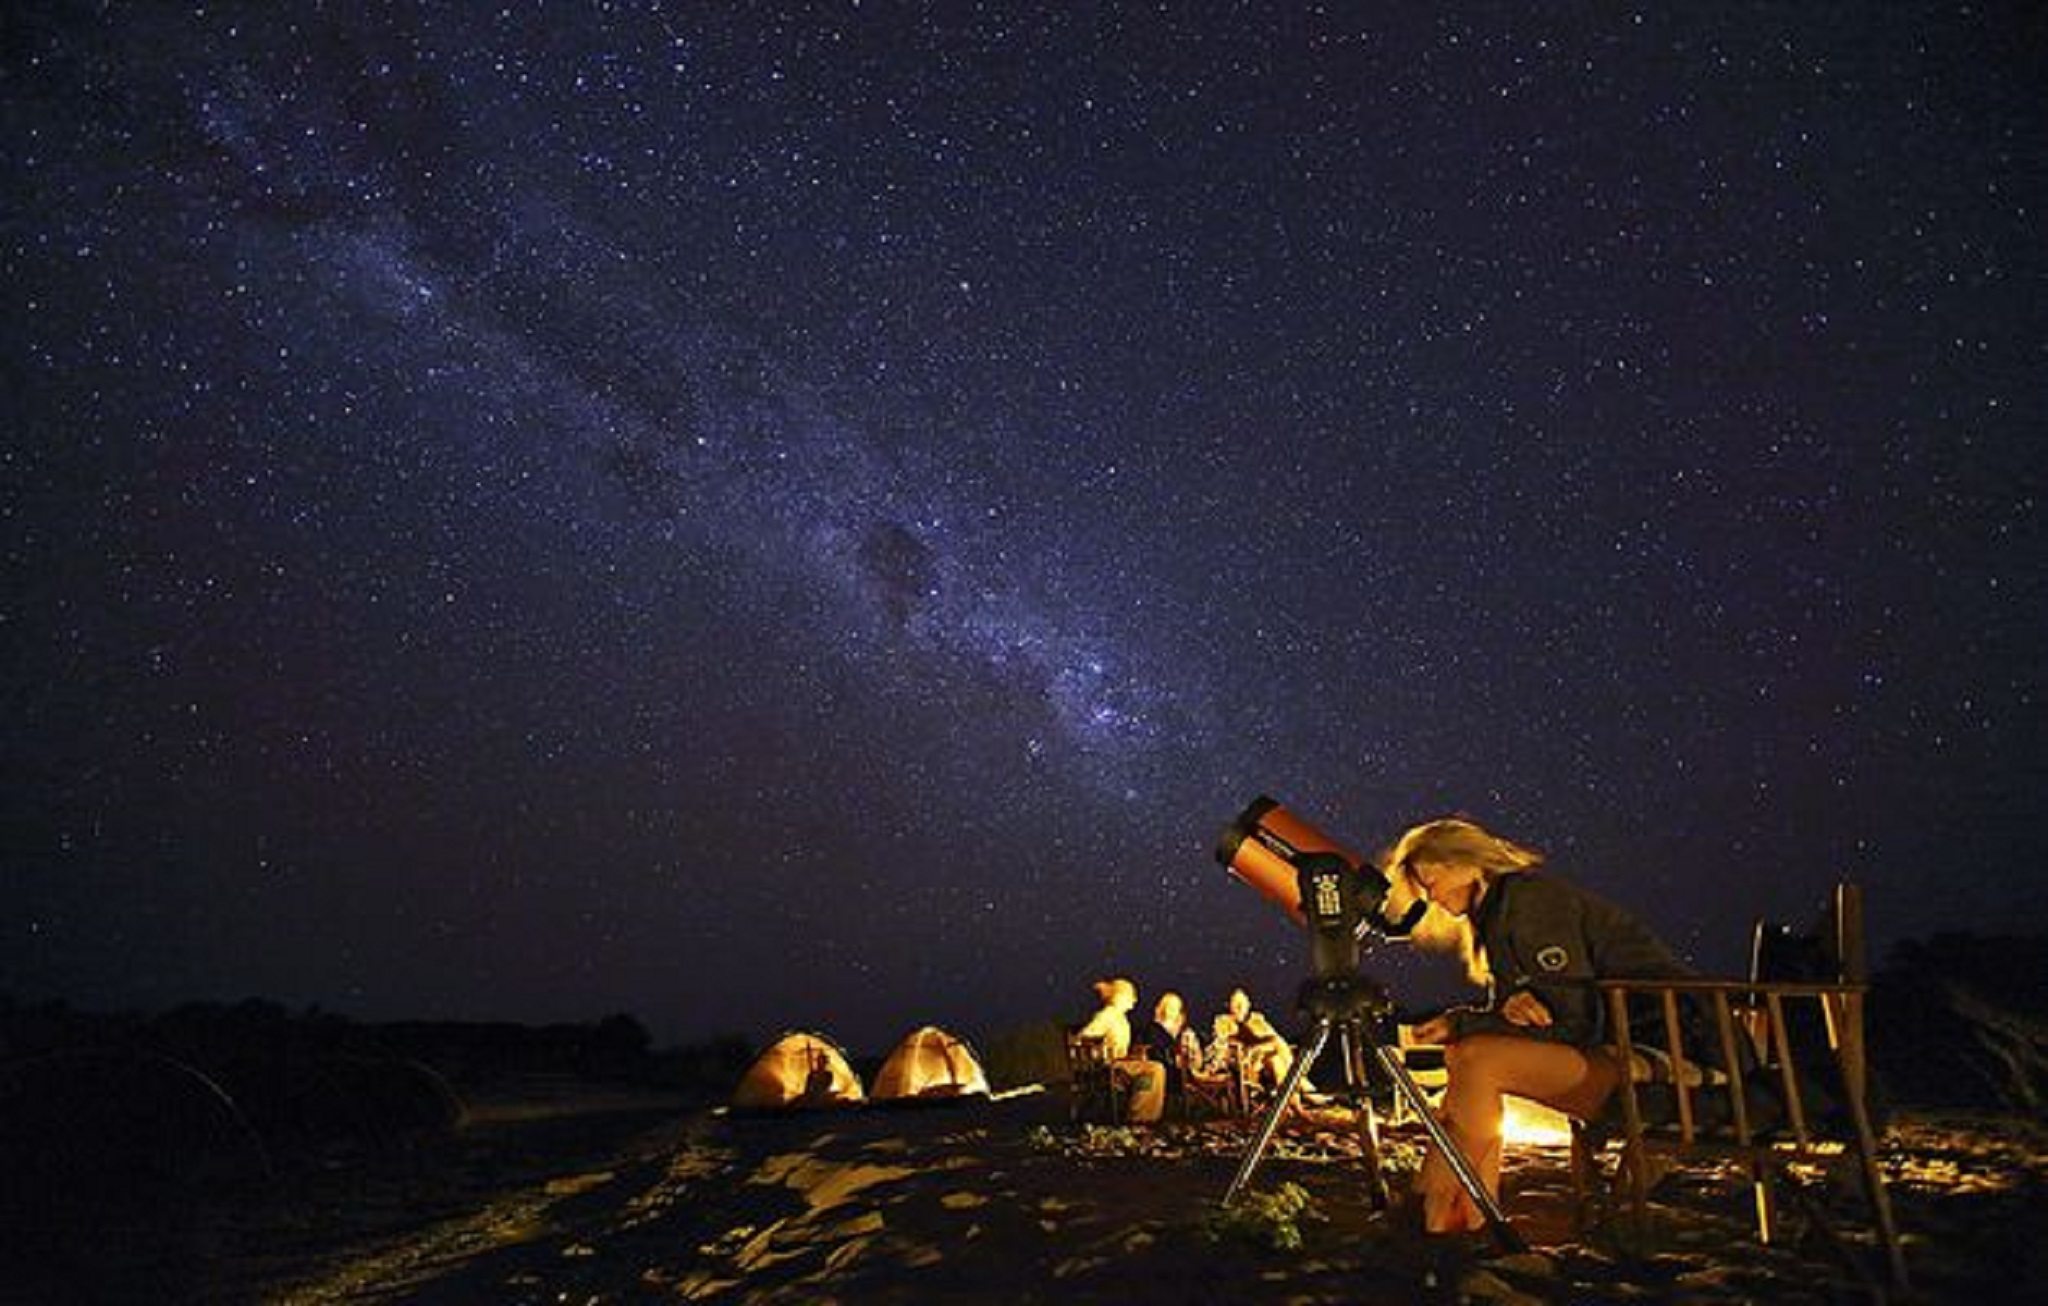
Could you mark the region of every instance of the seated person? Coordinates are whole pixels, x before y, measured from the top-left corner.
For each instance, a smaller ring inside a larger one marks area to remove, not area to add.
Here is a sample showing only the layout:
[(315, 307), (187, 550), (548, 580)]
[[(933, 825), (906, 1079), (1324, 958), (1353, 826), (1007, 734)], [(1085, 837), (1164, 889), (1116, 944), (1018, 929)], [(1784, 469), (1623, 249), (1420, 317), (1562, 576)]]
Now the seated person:
[(1163, 992), (1155, 1006), (1152, 1022), (1151, 1041), (1169, 1067), (1181, 1073), (1199, 1068), (1205, 1053), (1199, 1037), (1187, 1021), (1184, 1001), (1176, 991)]
[(1217, 1076), (1233, 1073), (1237, 1063), (1237, 1023), (1226, 1013), (1219, 1013), (1212, 1019), (1211, 1036), (1205, 1047), (1203, 1061), (1203, 1072), (1208, 1075)]
[[(1605, 977), (1678, 978), (1688, 974), (1667, 945), (1621, 908), (1546, 872), (1543, 856), (1466, 820), (1452, 818), (1423, 823), (1407, 831), (1383, 859), (1392, 887), (1382, 913), (1391, 919), (1421, 900), (1429, 907), (1411, 927), (1414, 942), (1453, 951), (1464, 960), (1470, 977), (1494, 996), (1486, 1009), (1451, 1011), (1415, 1025), (1412, 1042), (1444, 1045), (1447, 1085), (1438, 1115), (1490, 1196), (1500, 1191), (1502, 1096), (1513, 1093), (1582, 1119), (1595, 1118), (1624, 1075), (1597, 991), (1571, 981)], [(1439, 1152), (1431, 1148), (1416, 1178), (1427, 1233), (1483, 1229), (1483, 1216)], [(1639, 1045), (1652, 1048), (1657, 1035), (1645, 1028)]]
[(1187, 1079), (1199, 1076), (1204, 1053), (1199, 1037), (1187, 1021), (1184, 1001), (1176, 991), (1166, 991), (1156, 1001), (1147, 1040), (1154, 1057), (1164, 1063), (1166, 1074), (1166, 1091), (1170, 1101), (1178, 1102), (1184, 1097)]
[(1268, 1089), (1277, 1089), (1285, 1080), (1294, 1063), (1293, 1050), (1285, 1038), (1278, 1033), (1262, 1013), (1252, 1012), (1245, 1020), (1239, 1035), (1245, 1065), (1253, 1081)]
[(1263, 1014), (1254, 1010), (1248, 992), (1238, 987), (1228, 996), (1229, 1016), (1235, 1027), (1239, 1056), (1251, 1081), (1269, 1088), (1278, 1088), (1293, 1064), (1293, 1050)]
[(1099, 1042), (1109, 1063), (1112, 1082), (1124, 1098), (1127, 1121), (1145, 1124), (1159, 1119), (1163, 1112), (1166, 1083), (1165, 1068), (1145, 1056), (1143, 1046), (1134, 1046), (1129, 1014), (1137, 1006), (1138, 996), (1135, 985), (1129, 979), (1119, 977), (1098, 981), (1094, 988), (1102, 1005), (1076, 1035), (1079, 1039)]
[(1135, 985), (1129, 979), (1118, 977), (1096, 981), (1094, 988), (1101, 1005), (1091, 1018), (1076, 1032), (1079, 1039), (1098, 1041), (1102, 1045), (1106, 1059), (1113, 1062), (1129, 1057), (1133, 1038), (1129, 1014), (1136, 1006), (1138, 997)]

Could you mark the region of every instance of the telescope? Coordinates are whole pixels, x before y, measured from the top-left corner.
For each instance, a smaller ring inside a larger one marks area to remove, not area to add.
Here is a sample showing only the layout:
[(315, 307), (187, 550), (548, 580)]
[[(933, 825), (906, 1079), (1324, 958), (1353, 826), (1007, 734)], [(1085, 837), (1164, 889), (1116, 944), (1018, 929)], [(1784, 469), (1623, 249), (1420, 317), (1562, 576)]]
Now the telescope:
[(1427, 903), (1417, 899), (1399, 921), (1388, 922), (1379, 913), (1392, 885), (1377, 866), (1267, 796), (1256, 797), (1221, 834), (1215, 856), (1230, 872), (1311, 932), (1311, 965), (1316, 978), (1329, 979), (1351, 974), (1359, 963), (1361, 939), (1373, 931), (1394, 939), (1406, 936), (1427, 910)]
[(1359, 1133), (1373, 1205), (1383, 1211), (1391, 1205), (1379, 1153), (1378, 1125), (1370, 1091), (1375, 1084), (1387, 1087), (1422, 1124), (1504, 1251), (1526, 1250), (1466, 1156), (1444, 1128), (1397, 1051), (1393, 1004), (1382, 987), (1358, 972), (1362, 942), (1370, 932), (1397, 939), (1407, 936), (1427, 912), (1428, 902), (1419, 898), (1394, 922), (1381, 915), (1392, 884), (1380, 868), (1266, 795), (1251, 802), (1222, 832), (1215, 851), (1218, 862), (1309, 932), (1312, 974), (1301, 987), (1296, 1006), (1312, 1022), (1302, 1053), (1296, 1057), (1221, 1202), (1228, 1207), (1249, 1181), (1310, 1068), (1333, 1042), (1337, 1048), (1341, 1095), (1355, 1098)]

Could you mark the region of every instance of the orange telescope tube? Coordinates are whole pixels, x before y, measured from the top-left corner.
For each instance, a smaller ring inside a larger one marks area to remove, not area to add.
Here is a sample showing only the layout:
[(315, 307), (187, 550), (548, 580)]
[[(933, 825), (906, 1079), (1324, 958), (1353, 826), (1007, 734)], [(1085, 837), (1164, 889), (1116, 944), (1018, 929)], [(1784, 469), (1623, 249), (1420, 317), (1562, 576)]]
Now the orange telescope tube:
[(1302, 854), (1322, 853), (1338, 855), (1356, 871), (1364, 864), (1361, 856), (1281, 806), (1275, 799), (1262, 795), (1250, 804), (1220, 835), (1215, 857), (1232, 874), (1289, 915), (1299, 926), (1308, 924), (1301, 907), (1295, 859)]

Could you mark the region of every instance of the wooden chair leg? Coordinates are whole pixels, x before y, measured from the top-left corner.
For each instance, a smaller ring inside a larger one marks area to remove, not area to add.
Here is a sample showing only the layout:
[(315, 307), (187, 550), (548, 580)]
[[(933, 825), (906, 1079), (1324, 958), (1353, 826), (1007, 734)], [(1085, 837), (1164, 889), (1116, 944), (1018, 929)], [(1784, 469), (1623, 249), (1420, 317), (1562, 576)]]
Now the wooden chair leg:
[(1631, 1212), (1637, 1220), (1644, 1220), (1648, 1214), (1649, 1160), (1646, 1142), (1638, 1135), (1627, 1140), (1620, 1158), (1616, 1178), (1625, 1185)]
[(1899, 1232), (1877, 1155), (1875, 1135), (1864, 1098), (1859, 1094), (1850, 1094), (1849, 1106), (1854, 1126), (1855, 1144), (1865, 1196), (1870, 1206), (1887, 1259), (1887, 1267), (1894, 1285), (1903, 1291), (1910, 1291), (1910, 1282)]
[(1593, 1224), (1594, 1187), (1599, 1175), (1594, 1142), (1584, 1122), (1573, 1118), (1571, 1124), (1570, 1176), (1574, 1200), (1574, 1231), (1583, 1232)]
[(1765, 1246), (1771, 1245), (1775, 1236), (1776, 1214), (1776, 1204), (1771, 1180), (1770, 1167), (1767, 1162), (1752, 1159), (1750, 1164), (1759, 1243)]

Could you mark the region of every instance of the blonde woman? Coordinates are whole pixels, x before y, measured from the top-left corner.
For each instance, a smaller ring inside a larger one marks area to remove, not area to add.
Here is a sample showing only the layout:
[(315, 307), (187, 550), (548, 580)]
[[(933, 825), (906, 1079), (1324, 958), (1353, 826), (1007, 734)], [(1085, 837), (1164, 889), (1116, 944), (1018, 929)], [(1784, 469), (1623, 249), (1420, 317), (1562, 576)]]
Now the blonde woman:
[[(1439, 1116), (1492, 1195), (1500, 1190), (1502, 1095), (1523, 1096), (1582, 1119), (1597, 1113), (1619, 1082), (1621, 1071), (1597, 992), (1590, 985), (1558, 983), (1608, 977), (1674, 977), (1689, 974), (1666, 945), (1623, 909), (1537, 869), (1544, 857), (1466, 820), (1452, 818), (1426, 822), (1405, 832), (1383, 859), (1393, 887), (1384, 911), (1394, 917), (1419, 898), (1430, 905), (1410, 935), (1419, 946), (1457, 951), (1473, 980), (1490, 990), (1486, 1007), (1450, 1011), (1415, 1025), (1413, 1042), (1444, 1044), (1448, 1081)], [(1441, 1155), (1432, 1148), (1416, 1180), (1426, 1232), (1450, 1233), (1482, 1229), (1484, 1218)]]
[(1165, 1067), (1144, 1055), (1143, 1047), (1134, 1048), (1130, 1016), (1139, 1001), (1136, 986), (1128, 979), (1117, 977), (1096, 982), (1095, 989), (1102, 1006), (1078, 1032), (1079, 1038), (1100, 1040), (1111, 1066), (1112, 1079), (1125, 1099), (1125, 1119), (1130, 1123), (1150, 1123), (1162, 1118), (1166, 1086)]
[(1126, 978), (1117, 977), (1096, 981), (1094, 988), (1101, 1005), (1091, 1019), (1076, 1033), (1079, 1038), (1101, 1041), (1108, 1061), (1120, 1061), (1129, 1057), (1132, 1041), (1132, 1031), (1129, 1016), (1137, 1005), (1138, 995), (1134, 983)]

